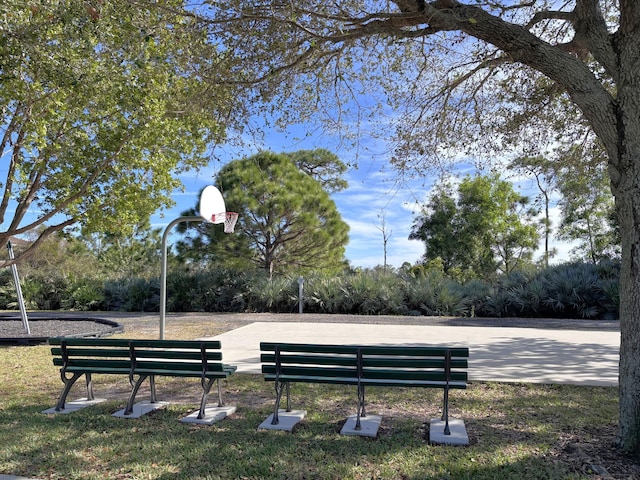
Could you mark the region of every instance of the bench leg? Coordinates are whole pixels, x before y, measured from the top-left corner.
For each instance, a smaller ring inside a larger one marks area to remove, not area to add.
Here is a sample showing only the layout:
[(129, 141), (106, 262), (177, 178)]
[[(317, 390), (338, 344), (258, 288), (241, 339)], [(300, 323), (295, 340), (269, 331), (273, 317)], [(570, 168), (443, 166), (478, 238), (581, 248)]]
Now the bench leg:
[[(66, 377), (62, 372), (61, 377), (65, 385), (54, 410), (58, 412), (64, 410), (66, 399), (74, 383), (84, 374), (80, 373), (75, 373), (69, 378)], [(90, 374), (86, 375), (90, 378)], [(88, 378), (87, 382), (91, 382)]]
[[(139, 377), (133, 386), (127, 404), (125, 408), (124, 415), (130, 415), (133, 411), (133, 407), (137, 393), (142, 384), (147, 377), (147, 374)], [(154, 378), (153, 376), (150, 377), (151, 393), (151, 402), (154, 403), (156, 402), (155, 393), (155, 383)]]
[(443, 413), (441, 419), (441, 420), (445, 422), (444, 433), (445, 435), (449, 435), (451, 434), (449, 426), (448, 417), (448, 399), (449, 389), (445, 387), (444, 392)]
[(150, 399), (151, 403), (157, 403), (156, 391), (155, 376), (153, 376), (153, 375), (149, 377), (150, 381)]
[(286, 410), (287, 412), (291, 412), (290, 397), (290, 383), (287, 382), (286, 385)]
[(87, 396), (87, 400), (94, 400), (93, 385), (91, 373), (87, 373), (85, 374), (86, 380)]
[(204, 418), (205, 414), (208, 397), (209, 394), (214, 382), (217, 382), (218, 394), (218, 407), (223, 407), (224, 403), (222, 397), (222, 391), (221, 386), (220, 379), (210, 379), (207, 381), (202, 383), (203, 389), (203, 394), (201, 400), (199, 412), (197, 418), (200, 419)]
[(291, 411), (290, 408), (290, 389), (289, 382), (285, 382), (275, 381), (276, 398), (273, 416), (271, 424), (274, 425), (279, 425), (279, 418), (278, 413), (282, 395), (284, 390), (286, 390), (286, 395), (287, 411)]
[(218, 401), (218, 407), (222, 407), (225, 405), (223, 400), (222, 395), (221, 380), (217, 378)]
[(357, 416), (355, 430), (361, 430), (361, 420), (360, 422), (361, 417), (366, 417), (365, 404), (365, 385), (358, 385), (358, 395)]

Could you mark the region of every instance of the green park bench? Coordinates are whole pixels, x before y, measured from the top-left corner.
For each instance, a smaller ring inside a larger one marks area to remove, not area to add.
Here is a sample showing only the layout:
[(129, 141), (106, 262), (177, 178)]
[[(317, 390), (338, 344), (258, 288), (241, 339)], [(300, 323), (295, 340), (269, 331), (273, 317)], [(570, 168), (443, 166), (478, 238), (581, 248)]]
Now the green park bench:
[(123, 414), (128, 417), (133, 411), (136, 396), (145, 379), (149, 379), (151, 403), (157, 403), (155, 383), (155, 376), (199, 378), (203, 390), (197, 419), (203, 419), (209, 393), (214, 383), (218, 384), (218, 406), (223, 407), (222, 394), (220, 380), (229, 377), (237, 367), (222, 363), (221, 343), (217, 341), (146, 340), (94, 338), (49, 338), (54, 365), (59, 367), (64, 386), (55, 408), (56, 412), (64, 411), (67, 397), (72, 387), (81, 376), (85, 375), (88, 401), (94, 400), (92, 374), (127, 375), (132, 388)]
[(469, 348), (454, 348), (423, 346), (382, 346), (328, 345), (261, 342), (261, 353), (262, 371), (265, 380), (275, 382), (276, 398), (273, 415), (269, 417), (272, 428), (278, 428), (281, 397), (286, 391), (286, 412), (290, 412), (290, 384), (296, 382), (352, 385), (357, 387), (357, 411), (354, 430), (361, 430), (361, 418), (366, 418), (365, 401), (365, 386), (440, 388), (444, 390), (444, 398), (442, 412), (443, 431), (445, 436), (451, 435), (449, 424), (449, 389), (466, 389)]

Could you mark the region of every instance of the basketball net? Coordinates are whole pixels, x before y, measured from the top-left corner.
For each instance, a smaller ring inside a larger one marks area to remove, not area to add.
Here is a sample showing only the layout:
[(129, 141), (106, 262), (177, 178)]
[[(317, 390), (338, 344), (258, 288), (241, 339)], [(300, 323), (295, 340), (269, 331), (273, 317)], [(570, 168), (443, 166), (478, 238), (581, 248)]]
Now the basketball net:
[(238, 217), (238, 213), (234, 212), (224, 212), (217, 214), (213, 214), (211, 218), (211, 222), (216, 223), (224, 223), (224, 233), (233, 233)]

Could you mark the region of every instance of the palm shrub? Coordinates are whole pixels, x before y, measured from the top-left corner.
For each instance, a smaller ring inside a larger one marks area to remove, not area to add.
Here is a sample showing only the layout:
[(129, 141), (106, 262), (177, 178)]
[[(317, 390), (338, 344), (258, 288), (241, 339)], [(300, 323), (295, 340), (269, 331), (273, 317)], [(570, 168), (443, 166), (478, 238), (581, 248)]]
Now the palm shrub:
[(270, 278), (266, 275), (260, 275), (253, 278), (247, 289), (247, 306), (249, 310), (260, 312), (292, 312), (296, 310), (297, 302), (297, 281), (290, 277), (284, 276), (272, 277)]
[(89, 278), (76, 278), (71, 281), (66, 292), (61, 301), (61, 308), (66, 310), (91, 311), (104, 310), (105, 304), (105, 293), (104, 284), (101, 279)]
[(407, 313), (418, 315), (429, 315), (433, 312), (436, 301), (434, 285), (442, 281), (443, 275), (437, 272), (420, 270), (417, 269), (399, 277), (404, 295), (404, 301)]
[(18, 309), (17, 299), (17, 295), (12, 274), (9, 269), (2, 269), (0, 272), (0, 309), (5, 310)]
[[(127, 311), (143, 311), (148, 312), (155, 311), (159, 311), (160, 297), (160, 283), (158, 279), (139, 278), (133, 280), (129, 286), (127, 302)], [(169, 305), (166, 309), (170, 310)]]
[(201, 272), (192, 281), (203, 284), (201, 305), (204, 311), (211, 312), (240, 312), (244, 310), (246, 306), (245, 291), (247, 287), (247, 281), (248, 275), (239, 270), (217, 267)]
[(482, 312), (486, 304), (492, 296), (494, 290), (491, 285), (481, 280), (474, 279), (458, 287), (464, 299), (464, 305), (463, 309), (466, 316), (473, 317), (479, 316), (479, 313)]
[(402, 276), (403, 288), (406, 308), (406, 312), (414, 312), (425, 315), (452, 316), (471, 316), (475, 309), (473, 302), (477, 295), (481, 296), (483, 292), (477, 292), (473, 295), (468, 294), (474, 287), (470, 284), (468, 289), (456, 281), (444, 275), (440, 270), (417, 270)]
[(446, 279), (435, 286), (434, 297), (434, 303), (431, 307), (434, 315), (459, 316), (470, 316), (472, 304), (469, 297), (465, 296), (465, 292), (462, 286), (458, 283), (450, 279)]
[(587, 263), (573, 263), (561, 265), (555, 268), (545, 271), (544, 281), (547, 287), (547, 296), (543, 303), (548, 307), (547, 316), (556, 316), (572, 318), (610, 318), (616, 315), (618, 309), (617, 284), (615, 269), (612, 265), (603, 266)]
[(396, 274), (388, 270), (382, 269), (378, 270), (368, 270), (349, 275), (346, 278), (342, 288), (344, 295), (339, 309), (342, 313), (353, 314), (364, 314), (375, 315), (404, 313), (406, 309), (403, 290)]
[(319, 273), (321, 274), (313, 274), (305, 277), (303, 290), (304, 294), (304, 311), (314, 313), (325, 313), (329, 314), (340, 313), (346, 292), (344, 285), (345, 281), (343, 276), (339, 276)]
[(508, 291), (496, 288), (489, 297), (485, 300), (480, 308), (474, 310), (477, 317), (509, 317), (511, 303), (510, 302)]
[(104, 305), (107, 310), (120, 311), (128, 311), (147, 312), (159, 310), (159, 283), (158, 279), (137, 278), (123, 278), (125, 279), (111, 280), (106, 281), (104, 285)]
[(533, 275), (528, 272), (518, 271), (500, 277), (495, 281), (493, 289), (486, 301), (476, 307), (476, 312), (477, 316), (496, 317), (529, 316), (531, 311), (540, 310), (540, 305), (541, 299), (534, 295), (529, 297), (529, 285), (536, 281)]
[(26, 308), (34, 310), (57, 310), (61, 308), (69, 285), (69, 279), (60, 273), (55, 275), (32, 275), (21, 279), (21, 286)]
[(200, 312), (204, 311), (203, 303), (207, 286), (203, 278), (197, 274), (187, 269), (175, 269), (167, 275), (167, 286), (166, 291), (167, 297), (166, 301), (167, 311), (179, 312), (184, 311), (189, 311)]
[(611, 319), (618, 318), (619, 291), (618, 287), (619, 267), (614, 263), (606, 262), (600, 264), (574, 263), (553, 266), (534, 273), (516, 272), (498, 279), (491, 294), (481, 306), (475, 309), (478, 316), (512, 317), (559, 318)]
[(104, 303), (106, 311), (127, 311), (125, 307), (126, 292), (130, 279), (111, 279), (104, 282)]

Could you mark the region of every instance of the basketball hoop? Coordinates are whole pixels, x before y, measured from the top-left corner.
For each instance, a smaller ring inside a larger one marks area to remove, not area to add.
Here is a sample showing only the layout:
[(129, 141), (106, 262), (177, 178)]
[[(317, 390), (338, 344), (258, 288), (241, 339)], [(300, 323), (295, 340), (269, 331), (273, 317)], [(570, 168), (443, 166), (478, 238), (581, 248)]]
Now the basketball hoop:
[(211, 219), (211, 223), (224, 223), (224, 233), (233, 233), (238, 217), (238, 213), (234, 212), (222, 212), (224, 213), (212, 214)]

